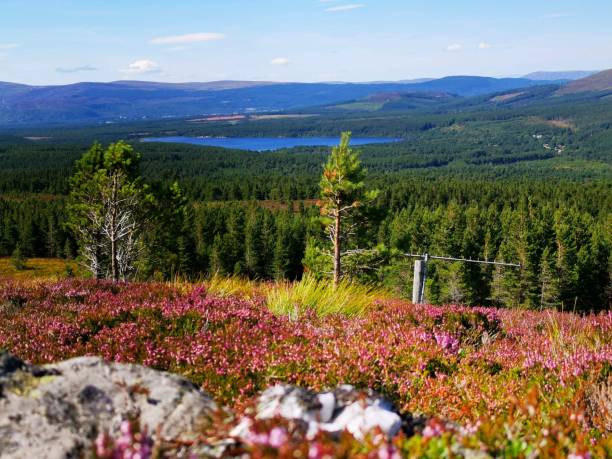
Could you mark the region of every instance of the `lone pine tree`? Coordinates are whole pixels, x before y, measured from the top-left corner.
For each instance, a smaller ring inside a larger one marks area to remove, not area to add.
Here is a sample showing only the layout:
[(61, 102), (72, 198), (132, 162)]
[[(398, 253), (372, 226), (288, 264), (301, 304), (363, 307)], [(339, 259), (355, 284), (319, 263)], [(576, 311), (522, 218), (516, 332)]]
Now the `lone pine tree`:
[(332, 152), (325, 166), (320, 183), (320, 205), (321, 213), (327, 226), (327, 231), (333, 246), (333, 279), (334, 285), (338, 285), (342, 276), (342, 266), (341, 262), (343, 245), (347, 240), (354, 228), (355, 222), (350, 221), (356, 210), (363, 205), (365, 201), (374, 197), (374, 192), (366, 193), (364, 189), (364, 180), (367, 172), (363, 167), (357, 153), (349, 147), (351, 132), (342, 132), (340, 144), (332, 149)]

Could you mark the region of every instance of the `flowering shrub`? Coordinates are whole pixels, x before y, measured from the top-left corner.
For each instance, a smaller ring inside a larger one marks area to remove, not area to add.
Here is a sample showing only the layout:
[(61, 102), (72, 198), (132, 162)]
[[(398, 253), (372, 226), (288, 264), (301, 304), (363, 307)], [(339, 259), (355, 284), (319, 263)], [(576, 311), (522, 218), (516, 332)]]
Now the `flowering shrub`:
[(121, 436), (115, 440), (105, 433), (101, 433), (97, 438), (95, 442), (95, 451), (94, 456), (98, 459), (148, 459), (152, 457), (153, 447), (153, 440), (147, 435), (146, 431), (140, 432), (136, 423), (127, 420), (122, 422), (120, 429), (121, 431)]
[[(282, 457), (287, 449), (304, 449), (304, 457), (359, 455), (366, 457), (434, 457), (459, 455), (469, 450), (508, 457), (606, 457), (612, 453), (606, 413), (596, 412), (603, 403), (593, 403), (592, 394), (600, 392), (612, 369), (612, 312), (586, 316), (555, 312), (542, 312), (480, 308), (419, 306), (396, 300), (379, 300), (362, 316), (329, 315), (322, 318), (307, 311), (299, 319), (271, 314), (263, 297), (215, 297), (204, 285), (120, 284), (82, 280), (69, 280), (50, 283), (0, 281), (0, 346), (33, 363), (47, 363), (81, 355), (100, 355), (109, 360), (141, 364), (184, 375), (210, 393), (219, 403), (229, 405), (240, 414), (252, 406), (254, 395), (270, 385), (281, 381), (318, 390), (344, 383), (375, 389), (393, 401), (403, 414), (411, 413), (429, 421), (390, 444), (373, 442), (370, 447), (321, 439), (303, 444), (286, 425), (276, 424), (255, 431), (251, 442), (245, 446), (253, 456), (266, 457), (273, 453)], [(127, 442), (102, 438), (99, 444), (105, 454)], [(138, 443), (142, 455), (148, 446), (147, 441)]]

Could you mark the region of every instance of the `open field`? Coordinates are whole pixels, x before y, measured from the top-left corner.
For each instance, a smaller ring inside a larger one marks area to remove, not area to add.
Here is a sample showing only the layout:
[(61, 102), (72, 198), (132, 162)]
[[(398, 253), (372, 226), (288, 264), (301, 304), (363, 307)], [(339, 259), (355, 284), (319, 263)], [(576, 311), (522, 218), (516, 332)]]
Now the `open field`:
[[(401, 412), (424, 420), (415, 435), (401, 435), (394, 440), (395, 453), (410, 457), (503, 457), (510, 458), (611, 457), (612, 444), (609, 406), (612, 383), (612, 313), (585, 316), (549, 311), (542, 312), (483, 308), (416, 306), (396, 300), (370, 300), (370, 305), (352, 318), (343, 314), (317, 315), (306, 307), (297, 315), (275, 315), (267, 308), (266, 294), (270, 285), (216, 280), (211, 284), (116, 284), (75, 279), (57, 282), (0, 281), (0, 346), (33, 363), (45, 363), (82, 355), (99, 355), (111, 361), (140, 363), (186, 376), (221, 402), (241, 412), (251, 406), (256, 393), (274, 383), (286, 382), (318, 390), (344, 383), (377, 390), (392, 400)], [(374, 457), (370, 446), (347, 441), (338, 443), (319, 438), (331, 456)], [(257, 457), (285, 457), (281, 451), (254, 445), (251, 454)]]
[(25, 268), (20, 270), (16, 269), (11, 259), (3, 256), (0, 260), (0, 279), (16, 279), (20, 280), (33, 279), (61, 279), (67, 277), (67, 269), (69, 268), (74, 275), (81, 274), (81, 268), (75, 261), (58, 259), (42, 258), (32, 258), (27, 260)]

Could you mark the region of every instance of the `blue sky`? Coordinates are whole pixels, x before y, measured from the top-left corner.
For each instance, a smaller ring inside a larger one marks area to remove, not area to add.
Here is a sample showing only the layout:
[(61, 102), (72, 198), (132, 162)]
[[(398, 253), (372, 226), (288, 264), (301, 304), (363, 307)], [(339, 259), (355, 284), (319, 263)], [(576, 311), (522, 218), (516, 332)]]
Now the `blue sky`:
[(612, 67), (612, 0), (530, 0), (497, 1), (490, 0), (238, 0), (0, 0), (0, 80), (36, 84), (59, 84), (80, 81), (106, 81), (129, 79), (181, 82), (229, 79), (291, 81), (359, 81), (394, 80), (462, 74), (515, 76), (538, 70), (592, 70)]

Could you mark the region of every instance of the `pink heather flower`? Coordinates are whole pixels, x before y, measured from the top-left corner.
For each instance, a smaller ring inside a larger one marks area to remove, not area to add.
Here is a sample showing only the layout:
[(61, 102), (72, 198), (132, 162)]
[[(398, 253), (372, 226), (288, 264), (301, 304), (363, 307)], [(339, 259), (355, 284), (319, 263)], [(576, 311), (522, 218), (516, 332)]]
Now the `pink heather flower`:
[(401, 459), (401, 456), (397, 450), (393, 445), (385, 445), (378, 449), (378, 458), (381, 459)]
[(312, 443), (309, 448), (308, 459), (321, 459), (326, 456), (325, 455), (323, 449), (320, 444), (316, 443)]
[(442, 349), (448, 351), (452, 353), (456, 353), (459, 349), (459, 340), (450, 334), (445, 332), (440, 333), (435, 333), (434, 336), (437, 343)]
[(110, 440), (109, 436), (105, 433), (100, 433), (96, 439), (95, 442), (96, 451), (96, 455), (102, 458), (108, 457), (113, 453), (110, 449)]
[(250, 443), (256, 445), (268, 445), (269, 443), (269, 435), (266, 433), (258, 433), (251, 431), (250, 430), (246, 437), (246, 440)]
[(270, 431), (268, 441), (269, 445), (274, 448), (279, 448), (283, 446), (287, 441), (288, 437), (287, 433), (284, 428), (279, 427), (275, 427)]
[(435, 420), (431, 420), (428, 424), (423, 430), (422, 435), (425, 438), (429, 438), (438, 437), (443, 434), (445, 430), (443, 425), (439, 422)]
[(132, 432), (132, 427), (130, 422), (126, 420), (125, 420), (121, 423), (120, 428), (121, 433), (127, 436), (131, 436)]
[(418, 334), (418, 338), (422, 341), (428, 341), (431, 337), (431, 336), (428, 332), (422, 331)]
[(591, 455), (589, 452), (585, 452), (583, 453), (573, 453), (568, 455), (568, 459), (591, 459)]

